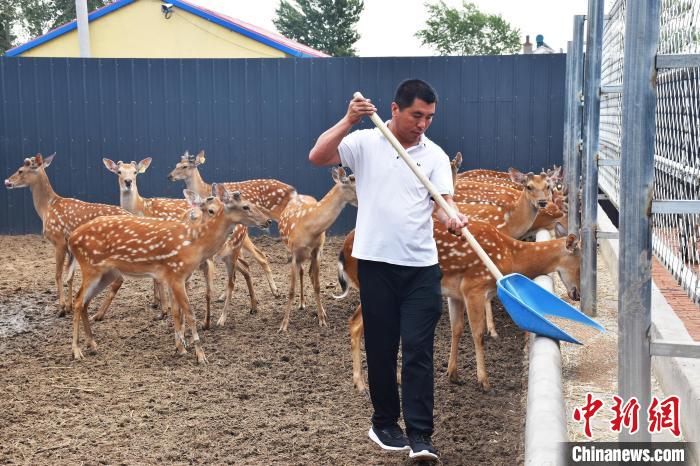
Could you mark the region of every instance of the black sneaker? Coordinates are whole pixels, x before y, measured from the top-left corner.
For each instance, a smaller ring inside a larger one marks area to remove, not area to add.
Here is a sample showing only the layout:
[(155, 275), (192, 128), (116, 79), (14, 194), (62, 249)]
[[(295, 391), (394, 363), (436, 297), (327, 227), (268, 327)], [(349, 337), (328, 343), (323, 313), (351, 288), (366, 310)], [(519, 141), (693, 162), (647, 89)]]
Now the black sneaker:
[(433, 447), (430, 435), (424, 434), (412, 434), (409, 438), (410, 450), (409, 457), (413, 459), (422, 460), (437, 460), (438, 458), (437, 450)]
[(410, 449), (409, 443), (401, 428), (397, 425), (383, 428), (384, 429), (379, 429), (374, 426), (370, 427), (368, 434), (369, 438), (376, 443), (383, 449), (393, 451), (400, 451)]

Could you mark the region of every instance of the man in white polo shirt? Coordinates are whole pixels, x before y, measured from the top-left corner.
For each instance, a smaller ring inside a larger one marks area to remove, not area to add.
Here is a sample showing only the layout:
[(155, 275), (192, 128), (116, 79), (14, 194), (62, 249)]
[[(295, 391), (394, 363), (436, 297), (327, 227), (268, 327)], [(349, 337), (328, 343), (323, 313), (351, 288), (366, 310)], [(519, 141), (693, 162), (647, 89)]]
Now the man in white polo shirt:
[[(383, 448), (389, 450), (410, 450), (410, 458), (437, 459), (437, 453), (432, 444), (434, 384), (433, 347), (435, 330), (442, 306), (437, 248), (433, 236), (432, 212), (436, 208), (429, 193), (377, 128), (348, 132), (353, 126), (377, 110), (371, 101), (357, 98), (350, 102), (346, 115), (335, 125), (320, 136), (308, 157), (314, 165), (342, 164), (351, 168), (356, 178), (358, 209), (353, 254), (358, 260), (358, 274), (364, 325), (370, 394), (374, 409), (369, 437)], [(392, 118), (386, 124), (426, 176), (452, 206), (453, 189), (449, 159), (443, 150), (424, 135), (435, 114), (437, 99), (436, 91), (427, 82), (414, 79), (401, 82), (391, 105)], [(401, 411), (396, 376), (399, 339), (402, 344), (402, 386), (403, 412), (408, 440), (398, 424)], [(466, 223), (466, 218), (451, 219), (438, 206), (437, 217), (452, 231), (458, 232)]]

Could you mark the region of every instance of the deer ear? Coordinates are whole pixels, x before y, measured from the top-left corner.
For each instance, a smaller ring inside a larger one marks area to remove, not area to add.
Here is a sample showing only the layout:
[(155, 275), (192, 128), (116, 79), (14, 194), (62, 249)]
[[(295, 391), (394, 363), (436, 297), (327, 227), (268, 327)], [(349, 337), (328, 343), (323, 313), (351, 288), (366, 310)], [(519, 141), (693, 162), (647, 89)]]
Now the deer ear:
[(103, 162), (106, 168), (110, 171), (117, 174), (118, 168), (117, 164), (110, 159), (106, 158), (103, 158)]
[(152, 161), (152, 157), (147, 157), (139, 162), (137, 166), (137, 169), (138, 173), (144, 173), (148, 167), (149, 167)]
[(188, 189), (184, 189), (183, 194), (185, 198), (188, 202), (191, 208), (197, 208), (201, 206), (202, 204), (202, 200), (200, 196), (196, 193), (195, 192)]
[(217, 183), (213, 183), (212, 186), (212, 196), (218, 197), (221, 201), (225, 201), (226, 191), (225, 187), (221, 184)]
[(510, 176), (510, 177), (513, 182), (521, 184), (525, 184), (526, 180), (526, 175), (525, 175), (518, 170), (512, 167), (508, 169)]
[(556, 237), (559, 238), (566, 236), (567, 232), (566, 228), (560, 223), (556, 221), (555, 225), (555, 229), (554, 227)]
[(203, 150), (201, 150), (197, 155), (195, 159), (195, 165), (200, 165), (204, 163), (205, 163), (205, 151)]
[(44, 158), (43, 160), (43, 164), (44, 168), (46, 168), (50, 165), (54, 158), (56, 154), (56, 152), (55, 152), (49, 156)]
[(340, 182), (339, 171), (339, 167), (333, 167), (331, 171), (332, 175), (332, 178), (335, 183), (339, 183)]
[(576, 235), (570, 233), (567, 237), (566, 246), (567, 250), (571, 251), (571, 252), (575, 251), (575, 250), (577, 246), (577, 240)]

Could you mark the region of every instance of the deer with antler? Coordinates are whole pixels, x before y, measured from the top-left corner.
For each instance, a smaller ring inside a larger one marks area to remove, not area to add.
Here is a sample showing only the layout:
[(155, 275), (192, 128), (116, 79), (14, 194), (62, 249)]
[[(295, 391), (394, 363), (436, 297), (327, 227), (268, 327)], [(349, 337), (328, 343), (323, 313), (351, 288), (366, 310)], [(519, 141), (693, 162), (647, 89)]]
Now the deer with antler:
[[(485, 328), (486, 306), (496, 294), (496, 281), (467, 243), (449, 233), (440, 222), (435, 222), (434, 234), (438, 250), (439, 262), (443, 275), (441, 283), (443, 293), (448, 299), (452, 336), (448, 375), (451, 381), (458, 382), (457, 365), (457, 354), (459, 341), (464, 331), (464, 312), (466, 308), (475, 348), (478, 382), (484, 390), (489, 390), (490, 386), (486, 370), (482, 338)], [(579, 300), (580, 274), (580, 250), (577, 239), (573, 234), (550, 241), (533, 243), (516, 240), (504, 234), (488, 223), (475, 221), (469, 223), (469, 230), (503, 274), (520, 273), (531, 278), (557, 271), (571, 299)], [(339, 257), (339, 279), (343, 292), (338, 298), (346, 296), (350, 287), (360, 290), (357, 275), (357, 261), (352, 255), (354, 236), (354, 230), (347, 235)], [(358, 390), (365, 390), (365, 385), (361, 372), (360, 343), (363, 333), (361, 306), (358, 306), (349, 323), (353, 369), (353, 382)], [(557, 231), (560, 236), (566, 233), (560, 224)]]
[[(145, 172), (152, 162), (152, 158), (148, 157), (138, 162), (125, 163), (121, 161), (115, 162), (107, 158), (103, 158), (103, 163), (108, 170), (117, 175), (120, 193), (120, 205), (126, 210), (137, 216), (151, 217), (175, 220), (183, 218), (190, 208), (190, 203), (184, 199), (160, 198), (143, 198), (138, 192), (137, 176)], [(205, 276), (206, 290), (206, 309), (203, 327), (208, 330), (210, 323), (210, 315), (214, 266), (212, 260), (208, 259), (202, 264), (201, 269)], [(154, 305), (161, 301), (162, 311), (159, 317), (164, 318), (167, 313), (167, 307), (160, 292), (160, 288), (154, 281)], [(112, 289), (109, 294), (104, 306), (93, 316), (93, 320), (102, 320), (114, 295), (118, 289)]]
[[(257, 312), (257, 302), (248, 269), (247, 265), (241, 261), (240, 255), (242, 250), (248, 251), (264, 270), (270, 287), (274, 295), (278, 297), (278, 290), (273, 278), (269, 263), (264, 253), (253, 244), (245, 227), (241, 226), (232, 235), (225, 245), (223, 250), (218, 255), (227, 267), (228, 279), (226, 297), (223, 311), (216, 325), (224, 325), (226, 321), (227, 310), (234, 288), (236, 271), (240, 271), (245, 279), (251, 299), (251, 313)], [(228, 190), (238, 190), (246, 197), (260, 207), (266, 210), (272, 219), (278, 221), (282, 212), (292, 196), (296, 194), (295, 187), (274, 179), (257, 179), (239, 182), (223, 183)], [(186, 151), (167, 178), (172, 181), (183, 180), (188, 189), (203, 195), (211, 191), (211, 186), (204, 181), (199, 171), (199, 167), (206, 162), (204, 150), (193, 156)]]
[(36, 212), (42, 220), (43, 234), (54, 246), (56, 263), (55, 278), (59, 302), (59, 316), (65, 315), (68, 310), (72, 308), (72, 295), (73, 281), (72, 274), (68, 280), (68, 290), (67, 298), (64, 294), (62, 279), (67, 252), (67, 239), (71, 232), (79, 226), (97, 217), (108, 215), (130, 215), (127, 211), (117, 206), (86, 202), (75, 199), (62, 197), (55, 193), (47, 176), (45, 169), (49, 167), (55, 157), (55, 153), (43, 159), (41, 154), (25, 159), (23, 165), (11, 176), (5, 180), (5, 188), (10, 189), (29, 187), (31, 191)]
[(164, 283), (175, 301), (173, 308), (173, 320), (175, 327), (176, 347), (179, 353), (186, 353), (184, 334), (181, 318), (183, 314), (192, 335), (198, 362), (205, 363), (206, 359), (197, 331), (195, 316), (191, 310), (185, 288), (185, 281), (200, 264), (219, 250), (236, 223), (268, 228), (270, 221), (266, 215), (238, 192), (229, 192), (223, 186), (213, 185), (217, 196), (208, 199), (207, 209), (211, 209), (210, 215), (203, 216), (201, 222), (192, 222), (135, 216), (104, 217), (91, 221), (76, 229), (69, 238), (69, 246), (81, 268), (83, 279), (74, 307), (72, 351), (75, 359), (82, 359), (83, 355), (79, 345), (79, 322), (83, 321), (86, 343), (93, 351), (96, 347), (87, 316), (87, 308), (92, 298), (109, 284), (123, 276), (149, 276), (160, 283)]
[(280, 233), (291, 256), (290, 285), (285, 313), (279, 330), (287, 332), (295, 293), (296, 279), (299, 275), (300, 301), (300, 309), (304, 309), (305, 305), (303, 285), (303, 263), (310, 260), (310, 267), (309, 272), (313, 287), (317, 304), (318, 321), (320, 326), (326, 326), (326, 313), (321, 300), (320, 291), (320, 259), (325, 239), (325, 232), (333, 223), (340, 214), (347, 203), (357, 206), (357, 196), (355, 188), (355, 179), (353, 175), (347, 176), (343, 168), (332, 168), (332, 175), (334, 185), (328, 193), (319, 201), (308, 195), (295, 195), (290, 201), (280, 217), (279, 224)]

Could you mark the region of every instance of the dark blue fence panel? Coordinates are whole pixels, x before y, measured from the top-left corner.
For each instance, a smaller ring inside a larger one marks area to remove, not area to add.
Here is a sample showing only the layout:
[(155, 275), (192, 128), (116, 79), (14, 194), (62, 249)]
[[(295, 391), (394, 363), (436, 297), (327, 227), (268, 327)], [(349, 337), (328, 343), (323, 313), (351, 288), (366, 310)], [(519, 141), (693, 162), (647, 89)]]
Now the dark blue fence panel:
[[(180, 197), (183, 184), (169, 182), (166, 177), (184, 151), (207, 151), (207, 162), (200, 168), (206, 181), (233, 181), (257, 178), (275, 178), (294, 185), (299, 192), (321, 198), (332, 185), (329, 169), (312, 167), (306, 158), (318, 135), (337, 122), (344, 114), (353, 92), (359, 90), (376, 103), (382, 118), (389, 119), (395, 86), (404, 78), (417, 77), (430, 81), (440, 93), (437, 115), (427, 135), (452, 156), (459, 150), (464, 155), (463, 170), (475, 168), (536, 170), (562, 161), (564, 54), (473, 57), (192, 60), (166, 59), (134, 59), (0, 58), (0, 163), (9, 177), (26, 156), (58, 153), (48, 172), (56, 193), (95, 202), (118, 203), (117, 178), (103, 167), (102, 157), (127, 161), (154, 158), (149, 170), (138, 178), (140, 193), (144, 196)], [(0, 234), (39, 233), (42, 228), (27, 189), (0, 192)], [(354, 226), (355, 208), (348, 208), (334, 225), (332, 233), (345, 233)], [(371, 127), (367, 120), (360, 126)]]

